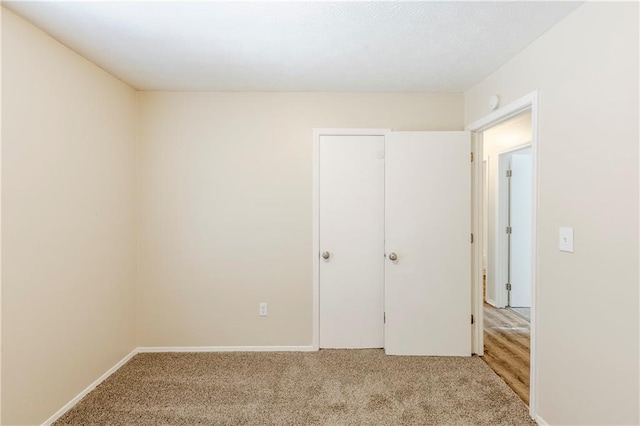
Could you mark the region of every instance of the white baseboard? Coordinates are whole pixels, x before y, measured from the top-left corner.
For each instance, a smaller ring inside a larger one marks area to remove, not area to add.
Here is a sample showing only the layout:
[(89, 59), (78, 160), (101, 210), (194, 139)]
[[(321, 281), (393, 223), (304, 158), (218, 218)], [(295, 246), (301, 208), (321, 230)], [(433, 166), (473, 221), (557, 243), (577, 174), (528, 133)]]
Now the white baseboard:
[(543, 419), (538, 415), (534, 419), (539, 426), (549, 426), (549, 424)]
[(174, 352), (307, 352), (316, 350), (311, 346), (196, 346), (192, 347), (138, 347), (138, 353), (151, 353)]
[(83, 398), (116, 371), (130, 360), (134, 356), (138, 353), (138, 349), (136, 348), (117, 363), (101, 376), (81, 392), (64, 406), (42, 424), (42, 426), (50, 426), (74, 406)]
[(486, 300), (487, 303), (494, 307), (497, 307), (497, 303), (493, 300), (487, 297)]

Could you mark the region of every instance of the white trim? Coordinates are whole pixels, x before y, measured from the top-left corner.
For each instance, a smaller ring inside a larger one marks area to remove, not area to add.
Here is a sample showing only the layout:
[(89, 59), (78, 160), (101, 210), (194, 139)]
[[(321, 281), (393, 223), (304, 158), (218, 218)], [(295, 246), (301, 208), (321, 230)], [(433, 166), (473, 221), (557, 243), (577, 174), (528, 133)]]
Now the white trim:
[(320, 151), (319, 140), (321, 135), (332, 136), (343, 136), (347, 135), (360, 136), (386, 136), (392, 129), (350, 128), (313, 128), (313, 187), (312, 191), (313, 195), (312, 212), (313, 221), (312, 230), (312, 263), (313, 267), (312, 290), (312, 313), (313, 317), (312, 346), (313, 350), (319, 350), (320, 344), (319, 339), (320, 309), (319, 290), (320, 286), (319, 267), (320, 240), (319, 195), (319, 157)]
[(110, 376), (125, 364), (139, 352), (137, 348), (130, 353), (118, 362), (101, 376), (81, 392), (42, 424), (42, 426), (47, 426), (51, 425), (77, 404), (78, 402)]
[(319, 148), (319, 140), (322, 130), (318, 129), (314, 129), (313, 134), (313, 156), (312, 160), (313, 164), (312, 203), (312, 261), (312, 345), (315, 350), (319, 350), (319, 258), (320, 254), (319, 229), (319, 157), (320, 153)]
[(471, 132), (471, 150), (474, 154), (474, 160), (471, 164), (472, 181), (471, 196), (471, 231), (474, 236), (474, 244), (471, 245), (471, 313), (474, 317), (471, 340), (472, 344), (471, 352), (480, 356), (484, 356), (484, 335), (483, 331), (484, 315), (483, 305), (484, 301), (483, 293), (483, 262), (484, 240), (483, 234), (484, 198), (483, 182), (484, 176), (484, 159), (482, 139), (482, 133)]
[(548, 424), (543, 418), (538, 415), (538, 416), (534, 417), (536, 418), (534, 419), (539, 426), (549, 426), (549, 422)]
[(538, 174), (539, 170), (538, 161), (538, 147), (539, 143), (538, 134), (538, 121), (539, 117), (538, 92), (531, 96), (532, 128), (532, 139), (531, 143), (532, 155), (532, 179), (533, 183), (532, 194), (532, 271), (531, 284), (532, 288), (531, 311), (530, 326), (531, 324), (530, 341), (530, 416), (536, 419), (538, 411), (538, 375), (537, 352), (537, 304), (538, 286), (537, 282), (538, 268), (538, 245), (537, 241), (538, 223), (538, 195), (539, 181)]
[[(539, 183), (538, 174), (538, 143), (539, 95), (538, 91), (534, 91), (511, 103), (466, 126), (469, 131), (478, 132), (477, 139), (478, 149), (482, 149), (482, 131), (508, 120), (527, 110), (531, 109), (532, 138), (531, 142), (532, 156), (532, 178), (533, 182), (532, 197), (532, 278), (531, 282), (532, 290), (530, 328), (531, 326), (530, 357), (530, 415), (532, 419), (537, 419), (538, 386), (537, 343), (537, 303), (538, 287), (537, 283), (538, 257), (537, 231), (538, 227), (538, 187)], [(477, 330), (476, 342), (482, 342), (483, 333), (482, 298), (476, 297), (474, 305), (478, 325)], [(482, 270), (476, 261), (474, 275), (476, 279), (476, 288), (474, 293), (477, 295), (482, 294), (480, 286)], [(482, 217), (482, 197), (476, 196), (474, 201), (474, 218)], [(476, 253), (482, 246), (485, 237), (481, 228), (476, 230), (478, 244), (473, 246)], [(480, 191), (482, 179), (482, 167), (475, 167), (476, 178), (481, 183), (474, 186), (474, 191)], [(479, 152), (477, 157), (481, 158)], [(475, 348), (478, 352), (480, 348)]]
[(198, 346), (172, 347), (138, 347), (138, 353), (182, 353), (225, 352), (310, 352), (315, 350), (313, 346)]

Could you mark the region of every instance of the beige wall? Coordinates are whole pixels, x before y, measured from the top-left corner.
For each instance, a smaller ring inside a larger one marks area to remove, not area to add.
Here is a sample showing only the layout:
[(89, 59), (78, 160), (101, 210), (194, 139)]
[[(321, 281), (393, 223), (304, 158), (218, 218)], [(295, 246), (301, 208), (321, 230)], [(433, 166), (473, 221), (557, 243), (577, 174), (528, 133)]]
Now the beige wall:
[[(2, 360), (2, 423), (41, 423), (136, 346), (311, 345), (311, 247), (312, 127), (389, 127), (399, 130), (457, 130), (486, 114), (489, 95), (500, 94), (503, 105), (536, 89), (540, 91), (539, 157), (538, 300), (539, 415), (550, 424), (638, 424), (638, 311), (638, 205), (638, 5), (605, 3), (584, 5), (467, 94), (461, 95), (415, 94), (296, 94), (140, 93), (136, 112), (136, 92), (4, 9), (2, 15)], [(577, 252), (569, 254), (557, 251), (558, 227), (574, 226)], [(135, 182), (137, 113), (140, 127), (137, 196)], [(269, 302), (269, 317), (258, 317), (258, 302)], [(136, 320), (136, 235), (139, 240)]]
[[(465, 95), (466, 122), (470, 123), (488, 113), (486, 105), (491, 94), (501, 95), (503, 105), (537, 89), (540, 95), (539, 138), (538, 287), (538, 315), (539, 415), (550, 424), (638, 424), (639, 296), (638, 206), (639, 86), (638, 3), (586, 3)], [(575, 254), (558, 251), (558, 229), (562, 226), (575, 227)]]
[[(314, 127), (369, 127), (405, 130), (461, 130), (463, 126), (463, 98), (461, 94), (292, 94), (147, 92), (141, 94), (141, 112), (139, 202), (139, 277), (138, 342), (140, 346), (283, 345), (312, 345), (312, 132)], [(269, 317), (258, 317), (258, 303), (269, 303)]]
[(2, 424), (39, 424), (52, 415), (135, 347), (135, 145), (137, 127), (136, 92), (9, 11), (3, 10), (2, 19), (2, 278)]
[[(487, 202), (485, 206), (484, 241), (485, 246), (487, 275), (486, 284), (486, 295), (491, 304), (499, 303), (499, 307), (504, 307), (504, 303), (500, 303), (497, 297), (498, 291), (503, 291), (505, 282), (499, 279), (498, 268), (499, 253), (498, 248), (498, 239), (504, 234), (498, 225), (499, 198), (499, 158), (500, 154), (531, 142), (532, 135), (531, 124), (531, 112), (526, 112), (506, 122), (487, 130), (483, 135), (483, 160), (487, 162), (488, 174), (487, 184), (488, 193)], [(498, 290), (498, 286), (503, 287)]]
[[(1, 296), (2, 288), (2, 228), (2, 180), (1, 176), (2, 152), (2, 127), (1, 100), (0, 102), (0, 425), (2, 421), (2, 359), (1, 355), (3, 351), (2, 346), (1, 332), (2, 328), (2, 294)], [(4, 8), (0, 6), (0, 101), (2, 98), (2, 54), (1, 50), (2, 42), (2, 17)]]

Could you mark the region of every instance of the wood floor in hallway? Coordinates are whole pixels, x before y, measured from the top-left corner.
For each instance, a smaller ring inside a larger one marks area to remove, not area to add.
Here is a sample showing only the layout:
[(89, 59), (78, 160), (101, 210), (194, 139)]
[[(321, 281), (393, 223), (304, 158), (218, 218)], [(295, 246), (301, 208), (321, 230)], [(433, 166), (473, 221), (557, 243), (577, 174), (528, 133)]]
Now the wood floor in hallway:
[(485, 350), (483, 359), (515, 392), (525, 403), (529, 404), (530, 342), (530, 324), (525, 318), (507, 309), (498, 309), (485, 303), (484, 308), (484, 340)]

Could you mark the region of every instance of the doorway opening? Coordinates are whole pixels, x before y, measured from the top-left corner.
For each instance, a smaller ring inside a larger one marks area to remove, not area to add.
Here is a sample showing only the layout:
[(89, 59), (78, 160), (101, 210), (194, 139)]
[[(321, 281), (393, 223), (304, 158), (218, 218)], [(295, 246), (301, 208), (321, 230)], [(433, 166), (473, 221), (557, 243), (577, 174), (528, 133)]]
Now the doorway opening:
[(531, 145), (531, 111), (528, 110), (483, 132), (483, 163), (487, 164), (487, 179), (482, 183), (487, 203), (482, 226), (487, 230), (483, 253), (486, 289), (483, 307), (485, 321), (483, 325), (484, 343), (484, 360), (525, 402), (529, 403), (531, 275), (532, 240), (531, 235), (532, 166)]
[(536, 292), (535, 284), (536, 248), (535, 228), (536, 220), (537, 108), (537, 93), (534, 92), (490, 114), (467, 127), (475, 132), (474, 151), (482, 160), (475, 173), (474, 198), (474, 229), (478, 234), (478, 245), (475, 249), (474, 286), (475, 313), (478, 319), (475, 331), (475, 352), (529, 405), (532, 418), (536, 413), (536, 362), (535, 358)]

